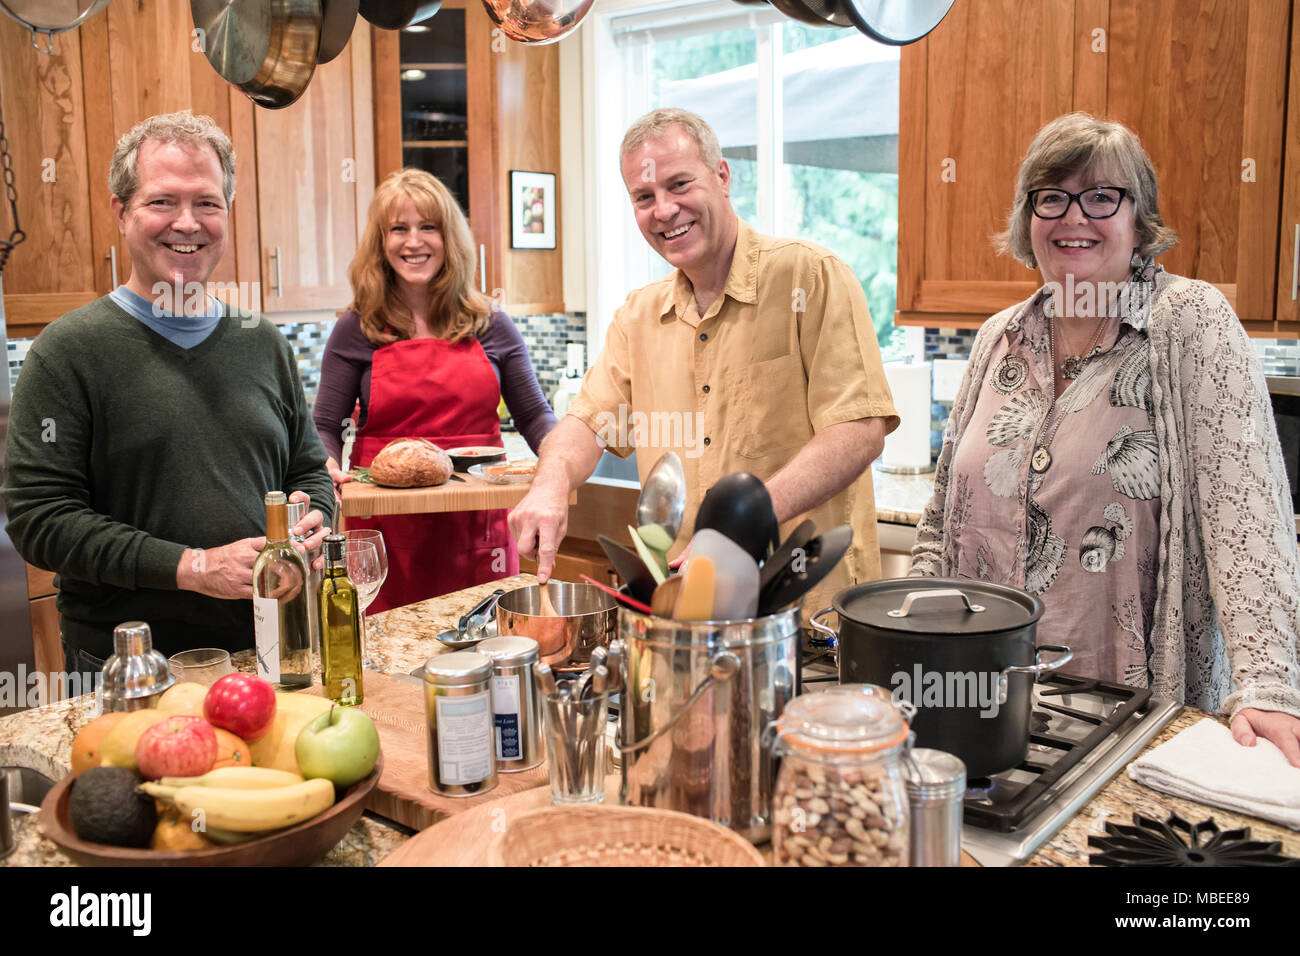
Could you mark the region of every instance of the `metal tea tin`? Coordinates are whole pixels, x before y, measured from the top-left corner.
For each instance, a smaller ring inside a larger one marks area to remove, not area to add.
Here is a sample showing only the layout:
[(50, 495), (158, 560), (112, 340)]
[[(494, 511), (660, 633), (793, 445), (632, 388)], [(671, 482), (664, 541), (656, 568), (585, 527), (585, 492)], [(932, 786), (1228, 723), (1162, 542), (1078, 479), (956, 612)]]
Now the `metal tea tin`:
[(545, 755), (542, 741), (540, 701), (536, 691), (532, 667), (540, 658), (539, 643), (531, 638), (519, 636), (500, 636), (479, 642), (474, 651), (492, 660), (493, 668), (491, 683), (497, 767), (499, 772), (508, 773), (524, 771), (540, 765)]
[(491, 790), (498, 782), (496, 763), (491, 689), (492, 660), (474, 651), (460, 651), (432, 657), (426, 662), (423, 673), (429, 746), (430, 790), (448, 796), (472, 796)]

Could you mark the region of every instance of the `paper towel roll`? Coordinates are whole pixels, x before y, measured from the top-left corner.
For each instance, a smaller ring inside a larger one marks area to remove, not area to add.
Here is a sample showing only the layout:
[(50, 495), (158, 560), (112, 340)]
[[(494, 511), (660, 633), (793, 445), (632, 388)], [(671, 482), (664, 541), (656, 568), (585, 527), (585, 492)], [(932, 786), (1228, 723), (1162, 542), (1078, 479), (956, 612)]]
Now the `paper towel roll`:
[(883, 469), (912, 472), (928, 470), (931, 466), (930, 438), (931, 378), (931, 365), (927, 362), (913, 364), (893, 363), (883, 366), (901, 422), (898, 428), (886, 438), (880, 461)]

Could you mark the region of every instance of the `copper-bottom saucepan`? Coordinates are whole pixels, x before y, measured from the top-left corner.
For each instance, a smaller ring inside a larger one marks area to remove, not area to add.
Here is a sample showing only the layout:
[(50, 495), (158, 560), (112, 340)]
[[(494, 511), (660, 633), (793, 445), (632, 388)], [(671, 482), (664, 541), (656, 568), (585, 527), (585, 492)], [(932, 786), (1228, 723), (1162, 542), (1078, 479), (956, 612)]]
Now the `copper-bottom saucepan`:
[(617, 631), (617, 602), (591, 584), (551, 581), (545, 587), (557, 616), (543, 616), (540, 586), (525, 587), (508, 592), (501, 597), (495, 609), (499, 635), (527, 636), (538, 642), (542, 662), (552, 666), (586, 663), (595, 647), (608, 645)]

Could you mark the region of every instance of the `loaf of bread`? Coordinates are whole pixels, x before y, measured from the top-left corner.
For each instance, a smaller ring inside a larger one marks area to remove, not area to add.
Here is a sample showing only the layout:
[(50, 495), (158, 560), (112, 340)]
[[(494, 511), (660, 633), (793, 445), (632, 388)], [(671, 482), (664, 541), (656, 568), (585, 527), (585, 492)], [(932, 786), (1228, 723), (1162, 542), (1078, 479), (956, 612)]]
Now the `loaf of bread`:
[(448, 455), (436, 445), (424, 439), (411, 438), (395, 440), (386, 445), (374, 458), (369, 467), (370, 476), (376, 484), (391, 487), (422, 487), (446, 483), (453, 471), (453, 465)]

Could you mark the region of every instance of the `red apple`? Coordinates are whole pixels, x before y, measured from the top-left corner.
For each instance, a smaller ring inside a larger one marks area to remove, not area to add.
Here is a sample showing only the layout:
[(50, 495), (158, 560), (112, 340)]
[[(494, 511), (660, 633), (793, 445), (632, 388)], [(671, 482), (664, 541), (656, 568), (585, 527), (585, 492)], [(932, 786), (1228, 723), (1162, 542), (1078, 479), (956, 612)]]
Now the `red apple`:
[(135, 750), (135, 758), (139, 772), (148, 779), (158, 779), (165, 776), (201, 776), (213, 768), (217, 754), (217, 738), (213, 728), (205, 719), (194, 716), (174, 716), (153, 725), (141, 735)]
[(251, 741), (261, 736), (271, 727), (276, 711), (276, 696), (271, 684), (251, 674), (233, 673), (224, 676), (214, 683), (207, 693), (204, 704), (204, 715), (213, 725), (227, 730), (246, 741)]

